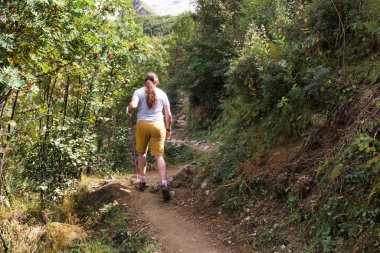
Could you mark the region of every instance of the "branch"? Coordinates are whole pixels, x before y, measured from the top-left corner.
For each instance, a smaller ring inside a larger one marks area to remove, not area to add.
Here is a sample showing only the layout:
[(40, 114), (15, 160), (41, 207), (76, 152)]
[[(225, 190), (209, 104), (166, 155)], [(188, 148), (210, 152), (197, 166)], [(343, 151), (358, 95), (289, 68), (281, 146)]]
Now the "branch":
[[(67, 63), (57, 67), (57, 68), (46, 73), (40, 74), (35, 76), (37, 77), (37, 78), (45, 76), (55, 72), (75, 62), (81, 62), (84, 58), (86, 56), (86, 52), (80, 59), (74, 60), (71, 61)], [(85, 50), (87, 51), (91, 50), (96, 44), (95, 44), (91, 46), (87, 49)]]
[(37, 77), (37, 78), (45, 76), (55, 72), (75, 62), (75, 60), (73, 61), (71, 61), (58, 67), (57, 68), (46, 73), (40, 74), (35, 76)]
[[(339, 19), (339, 26), (341, 27), (343, 38), (343, 42), (342, 59), (342, 64), (343, 70), (345, 67), (345, 56), (346, 38), (346, 34), (344, 24), (342, 20), (341, 14), (338, 9), (333, 0), (330, 0), (334, 7)], [(338, 41), (339, 40), (337, 40), (336, 45)]]
[(2, 235), (2, 231), (0, 231), (0, 238), (2, 242), (4, 249), (4, 253), (8, 253), (9, 248), (8, 247), (5, 240), (4, 239)]
[(323, 35), (319, 30), (316, 30), (317, 32), (321, 37), (324, 41), (326, 41), (329, 46), (330, 46), (330, 43), (329, 42)]
[(1, 98), (0, 99), (0, 104), (1, 104), (8, 99), (8, 98), (13, 91), (12, 89), (11, 91), (9, 91), (6, 95)]

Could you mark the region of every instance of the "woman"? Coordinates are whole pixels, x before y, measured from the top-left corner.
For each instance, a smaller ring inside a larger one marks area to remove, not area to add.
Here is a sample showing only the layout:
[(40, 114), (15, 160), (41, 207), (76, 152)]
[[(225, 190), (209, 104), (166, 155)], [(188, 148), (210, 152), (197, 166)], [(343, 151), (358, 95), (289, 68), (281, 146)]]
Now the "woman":
[(143, 191), (146, 187), (146, 177), (147, 157), (146, 155), (149, 142), (151, 149), (151, 155), (155, 156), (157, 167), (160, 175), (162, 186), (161, 191), (165, 201), (170, 200), (170, 195), (168, 190), (168, 186), (166, 178), (166, 166), (164, 158), (164, 145), (165, 139), (170, 139), (171, 133), (172, 117), (170, 109), (170, 104), (166, 93), (155, 86), (160, 84), (157, 76), (154, 72), (149, 72), (146, 76), (144, 86), (134, 92), (132, 99), (127, 109), (127, 112), (132, 113), (138, 107), (136, 131), (136, 149), (139, 154), (138, 165), (140, 176), (139, 189)]

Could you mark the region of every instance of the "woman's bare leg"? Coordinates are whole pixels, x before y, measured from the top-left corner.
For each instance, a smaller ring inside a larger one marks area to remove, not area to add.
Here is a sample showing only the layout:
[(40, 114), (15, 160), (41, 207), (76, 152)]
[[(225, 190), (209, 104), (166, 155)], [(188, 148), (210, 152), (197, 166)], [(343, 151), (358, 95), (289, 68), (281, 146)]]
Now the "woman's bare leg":
[(166, 181), (166, 164), (164, 159), (163, 156), (156, 156), (155, 159), (156, 157), (156, 162), (159, 174), (162, 182)]
[(146, 171), (147, 167), (147, 157), (146, 153), (141, 153), (140, 152), (138, 161), (138, 165), (140, 177), (140, 180), (142, 176), (145, 180)]

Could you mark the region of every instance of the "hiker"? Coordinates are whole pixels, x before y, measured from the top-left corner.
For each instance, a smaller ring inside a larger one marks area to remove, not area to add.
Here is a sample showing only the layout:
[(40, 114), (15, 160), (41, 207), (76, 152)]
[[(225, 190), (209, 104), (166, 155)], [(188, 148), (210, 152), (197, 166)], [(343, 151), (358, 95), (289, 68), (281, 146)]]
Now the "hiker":
[(158, 76), (152, 72), (148, 72), (144, 82), (144, 87), (136, 90), (133, 95), (132, 100), (127, 108), (127, 114), (132, 113), (137, 107), (136, 142), (136, 149), (139, 154), (138, 163), (139, 173), (140, 175), (138, 187), (142, 192), (146, 187), (147, 182), (146, 175), (148, 142), (150, 145), (151, 151), (151, 155), (155, 156), (157, 168), (161, 178), (162, 186), (161, 191), (165, 201), (170, 200), (170, 194), (168, 190), (168, 184), (166, 178), (166, 164), (163, 156), (164, 154), (164, 141), (170, 139), (171, 133), (172, 117), (170, 109), (170, 104), (166, 93), (157, 87), (159, 84)]

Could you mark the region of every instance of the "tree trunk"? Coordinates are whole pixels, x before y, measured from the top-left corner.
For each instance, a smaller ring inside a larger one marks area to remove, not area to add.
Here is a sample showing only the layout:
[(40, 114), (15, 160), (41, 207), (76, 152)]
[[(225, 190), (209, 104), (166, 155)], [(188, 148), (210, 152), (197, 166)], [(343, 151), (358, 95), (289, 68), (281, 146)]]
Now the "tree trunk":
[(46, 91), (47, 93), (46, 97), (47, 109), (46, 124), (45, 141), (46, 141), (49, 135), (51, 126), (50, 119), (51, 107), (53, 95), (53, 93), (57, 80), (57, 78), (56, 77), (52, 85), (51, 90), (50, 89), (51, 78), (49, 78), (49, 79)]
[[(80, 101), (79, 103), (81, 95), (81, 94), (79, 90), (78, 88), (76, 102), (75, 118), (75, 119), (79, 119), (80, 115)], [(81, 78), (82, 77), (78, 76), (78, 82), (79, 86), (82, 86), (82, 83)]]
[(0, 153), (0, 201), (1, 199), (0, 203), (1, 203), (3, 199), (2, 192), (2, 186), (3, 184), (2, 175), (3, 161), (4, 153)]
[[(17, 104), (17, 102), (19, 94), (19, 89), (16, 93), (15, 99), (12, 107), (12, 111), (10, 120), (13, 120), (14, 119), (15, 111)], [(11, 128), (11, 124), (8, 124), (7, 135), (7, 141), (11, 140), (10, 139)]]
[(4, 250), (4, 253), (8, 253), (8, 249), (9, 250), (5, 240), (2, 235), (2, 231), (0, 231), (0, 238), (2, 242)]
[(90, 85), (88, 93), (85, 99), (84, 104), (83, 110), (80, 117), (80, 129), (81, 131), (84, 127), (84, 119), (87, 108), (88, 102), (90, 99), (91, 93), (92, 95), (93, 85), (94, 81), (92, 80), (95, 78), (92, 78), (91, 82), (90, 80)]
[[(4, 153), (0, 153), (0, 202), (4, 201), (3, 200), (2, 188), (3, 184), (2, 171), (3, 173), (3, 165)], [(3, 122), (2, 121), (6, 104), (8, 97), (6, 97), (2, 104), (0, 116), (0, 122)], [(3, 146), (3, 147), (0, 148), (5, 148), (3, 145), (3, 143), (1, 140), (3, 136), (3, 128), (1, 123), (0, 124), (0, 136), (1, 146)], [(3, 241), (4, 247), (6, 250), (6, 245), (3, 239), (1, 238)]]
[(63, 118), (62, 122), (62, 126), (66, 125), (65, 124), (65, 120), (67, 112), (68, 99), (69, 95), (70, 76), (68, 73), (66, 86), (65, 88), (64, 103)]

